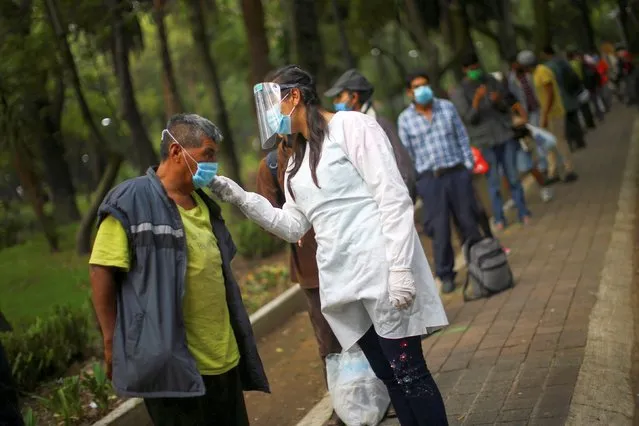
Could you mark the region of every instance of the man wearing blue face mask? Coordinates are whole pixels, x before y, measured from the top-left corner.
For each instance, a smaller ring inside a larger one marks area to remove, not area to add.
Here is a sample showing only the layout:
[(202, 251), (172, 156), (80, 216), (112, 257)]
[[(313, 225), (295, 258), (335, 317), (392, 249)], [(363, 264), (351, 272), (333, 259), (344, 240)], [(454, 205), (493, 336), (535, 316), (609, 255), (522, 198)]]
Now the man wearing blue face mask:
[(378, 123), (386, 134), (391, 144), (397, 165), (403, 180), (409, 190), (411, 198), (415, 201), (416, 196), (415, 179), (415, 171), (409, 155), (399, 139), (396, 128), (392, 122), (377, 113), (373, 106), (372, 97), (374, 90), (373, 85), (360, 73), (355, 69), (350, 69), (340, 76), (334, 84), (324, 95), (333, 99), (334, 108), (336, 112), (343, 111), (358, 111), (375, 118)]
[(412, 158), (417, 174), (417, 193), (423, 199), (424, 223), (424, 231), (432, 240), (437, 275), (441, 281), (443, 293), (450, 293), (455, 289), (454, 254), (451, 243), (451, 217), (455, 220), (464, 241), (476, 241), (481, 238), (476, 218), (477, 208), (471, 177), (474, 161), (466, 130), (456, 109), (450, 101), (434, 97), (433, 92), (429, 85), (428, 75), (424, 72), (415, 72), (406, 78), (407, 95), (414, 100), (398, 117), (398, 126), (400, 139)]
[(149, 169), (145, 176), (126, 181), (116, 187), (107, 195), (98, 212), (98, 230), (89, 263), (93, 302), (103, 336), (105, 362), (115, 390), (121, 396), (142, 397), (155, 426), (223, 424), (233, 426), (245, 426), (249, 424), (243, 396), (243, 390), (270, 391), (258, 353), (249, 319), (229, 265), (236, 250), (222, 217), (220, 207), (200, 189), (212, 182), (217, 172), (217, 151), (223, 137), (217, 127), (207, 119), (193, 114), (180, 114), (171, 118), (162, 134), (160, 166)]

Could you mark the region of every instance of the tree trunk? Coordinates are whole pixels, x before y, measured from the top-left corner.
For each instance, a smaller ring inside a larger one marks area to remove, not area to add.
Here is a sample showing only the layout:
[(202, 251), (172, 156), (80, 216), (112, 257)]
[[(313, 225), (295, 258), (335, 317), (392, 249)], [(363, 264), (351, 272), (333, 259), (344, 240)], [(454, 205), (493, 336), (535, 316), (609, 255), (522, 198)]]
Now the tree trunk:
[(318, 26), (318, 19), (315, 0), (292, 0), (292, 21), (294, 22), (293, 33), (296, 57), (299, 65), (314, 76), (317, 85), (318, 93), (322, 93), (328, 86), (327, 77), (325, 71), (325, 62), (322, 44)]
[(292, 0), (280, 0), (280, 7), (285, 17), (283, 26), (283, 33), (281, 41), (282, 45), (281, 55), (282, 63), (289, 64), (293, 62), (293, 57), (296, 50), (294, 38), (292, 37), (294, 25), (291, 17), (292, 9)]
[(550, 6), (548, 0), (534, 0), (533, 6), (534, 12), (535, 31), (534, 32), (534, 41), (535, 51), (537, 55), (547, 46), (551, 44), (552, 40), (551, 25)]
[(426, 70), (429, 74), (430, 80), (430, 84), (438, 95), (443, 93), (440, 83), (441, 73), (439, 61), (440, 61), (439, 52), (436, 45), (429, 39), (425, 24), (422, 22), (421, 15), (418, 7), (417, 0), (404, 0), (408, 30), (412, 35), (421, 53), (422, 57), (426, 58), (424, 62)]
[(252, 83), (254, 84), (262, 81), (272, 68), (269, 58), (269, 47), (265, 27), (263, 6), (261, 0), (240, 0), (245, 28), (248, 40), (249, 48)]
[(54, 221), (46, 213), (44, 209), (44, 198), (40, 189), (39, 180), (34, 171), (34, 165), (30, 155), (19, 147), (14, 150), (13, 157), (14, 165), (19, 179), (25, 195), (31, 205), (40, 224), (46, 240), (52, 252), (56, 252), (59, 250), (58, 237)]
[(342, 53), (343, 58), (344, 62), (350, 70), (352, 68), (357, 68), (357, 62), (351, 51), (345, 27), (341, 16), (339, 7), (338, 0), (331, 0), (332, 10), (334, 20), (338, 31)]
[(596, 52), (597, 50), (594, 31), (590, 14), (589, 6), (587, 0), (577, 0), (577, 5), (579, 9), (580, 13), (582, 17), (582, 25), (583, 25), (586, 37), (582, 44), (586, 51)]
[(121, 165), (123, 161), (123, 157), (118, 154), (111, 154), (108, 164), (96, 191), (95, 196), (88, 210), (83, 217), (76, 234), (76, 250), (79, 255), (88, 255), (91, 251), (91, 239), (99, 207), (107, 194), (113, 185), (118, 174)]
[(165, 9), (165, 0), (154, 0), (154, 16), (158, 31), (158, 38), (160, 46), (160, 57), (162, 65), (163, 75), (163, 90), (165, 110), (165, 117), (167, 120), (173, 115), (184, 111), (184, 106), (178, 90), (169, 49), (166, 28), (164, 18), (166, 14)]
[[(503, 61), (505, 62), (509, 62), (517, 55), (518, 51), (516, 34), (513, 20), (511, 0), (497, 0), (499, 8), (499, 16), (498, 29), (500, 53)], [(506, 65), (510, 66), (510, 62)]]
[(150, 165), (157, 164), (158, 158), (144, 126), (134, 94), (134, 89), (129, 66), (129, 53), (130, 47), (125, 32), (124, 18), (121, 11), (121, 0), (109, 0), (108, 3), (111, 8), (113, 33), (113, 62), (121, 96), (123, 115), (131, 132), (132, 146), (135, 152), (138, 169), (142, 175)]
[(476, 51), (470, 34), (470, 30), (464, 4), (461, 0), (440, 0), (441, 17), (440, 22), (441, 30), (448, 45), (452, 47), (452, 52), (457, 52), (457, 56), (454, 60), (452, 67), (455, 78), (459, 83), (464, 77), (460, 59)]
[(65, 66), (71, 79), (71, 83), (78, 103), (83, 120), (88, 127), (95, 141), (93, 142), (99, 147), (108, 147), (107, 143), (99, 130), (93, 118), (87, 102), (84, 96), (76, 64), (67, 39), (63, 24), (60, 20), (57, 4), (55, 0), (46, 0), (46, 8), (49, 19), (58, 39), (60, 48)]
[(222, 92), (216, 64), (214, 58), (209, 49), (204, 10), (200, 0), (190, 0), (192, 10), (191, 17), (191, 26), (192, 34), (196, 49), (199, 51), (199, 55), (202, 59), (205, 73), (215, 101), (216, 119), (224, 137), (224, 141), (220, 145), (220, 150), (225, 160), (223, 164), (225, 174), (240, 185), (242, 186), (240, 170), (240, 164), (236, 153), (228, 116)]
[(636, 31), (632, 29), (629, 21), (630, 17), (628, 11), (629, 3), (632, 3), (627, 0), (618, 0), (619, 13), (618, 16), (619, 24), (623, 33), (624, 42), (628, 45), (626, 46), (630, 51), (635, 52), (639, 51), (639, 47), (638, 38), (636, 35)]
[(43, 133), (42, 137), (38, 138), (38, 142), (43, 159), (44, 177), (51, 191), (55, 218), (58, 225), (80, 220), (80, 214), (76, 200), (76, 194), (67, 160), (65, 147), (61, 139), (60, 123), (55, 122), (56, 113), (48, 99), (42, 98), (36, 101), (36, 105), (42, 125)]

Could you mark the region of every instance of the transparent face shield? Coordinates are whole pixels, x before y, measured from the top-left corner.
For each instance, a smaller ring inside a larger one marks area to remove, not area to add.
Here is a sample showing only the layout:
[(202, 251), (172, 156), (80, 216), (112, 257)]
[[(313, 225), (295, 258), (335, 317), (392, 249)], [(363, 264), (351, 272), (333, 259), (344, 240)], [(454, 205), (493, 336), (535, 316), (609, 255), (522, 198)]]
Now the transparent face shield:
[(291, 130), (290, 119), (290, 115), (283, 115), (281, 109), (281, 103), (286, 97), (282, 98), (281, 91), (290, 89), (295, 86), (289, 85), (280, 85), (276, 83), (267, 82), (263, 83), (259, 83), (254, 86), (254, 94), (260, 139), (261, 145), (263, 149), (271, 149), (276, 143), (278, 134), (283, 135), (290, 134)]

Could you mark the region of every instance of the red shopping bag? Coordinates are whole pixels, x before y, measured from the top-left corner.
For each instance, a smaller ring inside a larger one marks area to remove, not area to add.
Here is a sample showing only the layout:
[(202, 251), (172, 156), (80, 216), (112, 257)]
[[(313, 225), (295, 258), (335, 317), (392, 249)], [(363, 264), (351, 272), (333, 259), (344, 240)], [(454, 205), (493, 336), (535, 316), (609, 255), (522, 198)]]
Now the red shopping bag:
[(488, 172), (489, 166), (487, 162), (483, 156), (480, 150), (472, 146), (471, 149), (473, 154), (474, 162), (473, 174), (484, 174)]

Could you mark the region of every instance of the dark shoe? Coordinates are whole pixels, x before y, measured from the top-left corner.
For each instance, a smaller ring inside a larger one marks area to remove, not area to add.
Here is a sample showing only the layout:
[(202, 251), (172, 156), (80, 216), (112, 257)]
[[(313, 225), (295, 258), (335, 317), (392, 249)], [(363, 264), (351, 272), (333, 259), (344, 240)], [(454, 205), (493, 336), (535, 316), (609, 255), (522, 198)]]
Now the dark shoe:
[(391, 402), (384, 418), (396, 418), (397, 416), (397, 414)]
[(325, 422), (323, 426), (345, 426), (345, 424), (333, 410), (333, 412), (331, 418)]
[(446, 278), (448, 279), (443, 279), (441, 280), (442, 284), (442, 291), (445, 295), (446, 294), (453, 292), (455, 289), (455, 284), (453, 279), (451, 278)]
[(549, 186), (554, 184), (560, 181), (559, 177), (550, 177), (544, 182), (544, 186)]
[(564, 183), (568, 183), (576, 181), (578, 179), (578, 175), (576, 173), (572, 172), (570, 172), (564, 177), (563, 181)]

